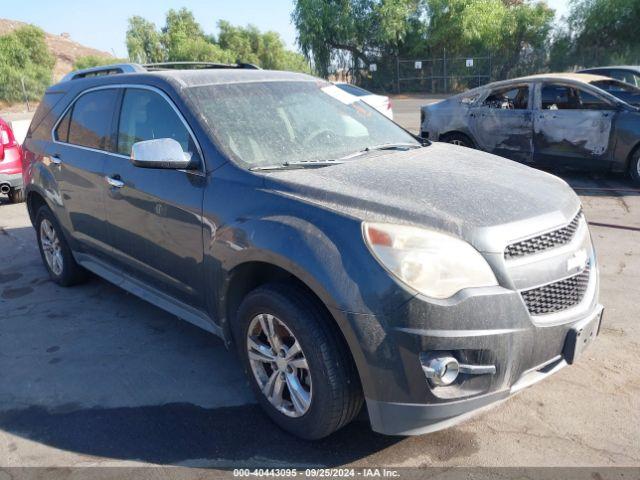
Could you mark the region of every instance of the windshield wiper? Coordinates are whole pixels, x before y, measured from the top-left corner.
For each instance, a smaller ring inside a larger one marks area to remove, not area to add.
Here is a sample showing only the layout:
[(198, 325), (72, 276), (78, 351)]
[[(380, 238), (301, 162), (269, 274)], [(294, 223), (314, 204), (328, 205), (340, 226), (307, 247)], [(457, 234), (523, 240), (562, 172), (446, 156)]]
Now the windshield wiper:
[(296, 168), (315, 167), (320, 167), (339, 164), (343, 163), (340, 158), (339, 160), (332, 159), (330, 160), (306, 160), (286, 162), (279, 164), (268, 165), (251, 167), (249, 170), (252, 171), (258, 171), (279, 170)]
[(422, 145), (414, 143), (407, 143), (388, 143), (382, 144), (366, 147), (363, 149), (353, 153), (340, 158), (340, 160), (344, 160), (354, 158), (368, 153), (373, 151), (394, 150), (407, 150), (417, 148), (422, 148)]

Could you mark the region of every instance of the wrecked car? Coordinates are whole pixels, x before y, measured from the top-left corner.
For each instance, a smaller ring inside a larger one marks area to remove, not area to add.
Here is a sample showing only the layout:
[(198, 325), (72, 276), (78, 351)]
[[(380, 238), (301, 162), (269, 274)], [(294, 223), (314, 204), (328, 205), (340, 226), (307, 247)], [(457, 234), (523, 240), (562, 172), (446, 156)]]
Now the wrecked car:
[(66, 287), (83, 281), (89, 271), (219, 337), (235, 349), (259, 404), (279, 426), (308, 440), (324, 437), (351, 422), (365, 405), (373, 430), (387, 434), (417, 434), (448, 427), (575, 362), (598, 334), (603, 309), (598, 300), (598, 268), (589, 230), (578, 196), (559, 178), (482, 152), (440, 143), (423, 142), (354, 96), (321, 79), (297, 73), (256, 70), (234, 65), (185, 70), (183, 64), (147, 67), (129, 64), (77, 71), (47, 90), (26, 138), (24, 175), (28, 209), (45, 268), (54, 282)]
[(492, 83), (421, 108), (421, 135), (425, 138), (479, 149), (531, 165), (549, 168), (564, 168), (628, 172), (636, 183), (640, 184), (640, 110), (632, 104), (640, 99), (640, 90), (611, 78), (586, 74), (543, 74)]

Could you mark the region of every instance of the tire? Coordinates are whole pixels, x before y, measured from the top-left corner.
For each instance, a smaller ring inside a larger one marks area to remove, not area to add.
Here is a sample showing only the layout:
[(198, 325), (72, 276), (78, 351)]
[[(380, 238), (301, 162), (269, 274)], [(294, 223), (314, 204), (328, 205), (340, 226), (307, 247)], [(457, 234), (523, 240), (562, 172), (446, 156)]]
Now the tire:
[[(44, 265), (53, 281), (62, 286), (71, 286), (85, 281), (87, 277), (87, 271), (77, 264), (68, 245), (57, 220), (51, 211), (47, 206), (42, 206), (38, 211), (36, 217), (35, 226), (39, 249)], [(59, 258), (53, 259), (59, 255)], [(51, 255), (50, 258), (47, 252)]]
[(640, 186), (640, 148), (638, 148), (633, 154), (630, 161), (629, 166), (629, 173), (631, 177), (635, 184)]
[(22, 189), (11, 189), (8, 195), (10, 202), (15, 204), (19, 203), (23, 203), (25, 201), (25, 197), (24, 190)]
[(459, 133), (452, 133), (444, 136), (442, 141), (464, 147), (471, 148), (475, 148), (475, 146), (469, 137), (463, 134)]
[[(260, 287), (248, 294), (240, 305), (233, 327), (234, 339), (253, 390), (261, 406), (270, 418), (283, 429), (303, 439), (312, 440), (324, 438), (349, 423), (362, 410), (363, 398), (359, 378), (348, 348), (335, 323), (308, 293), (296, 285), (274, 283)], [(268, 358), (274, 358), (272, 344), (282, 342), (281, 357), (278, 361), (287, 362), (284, 351), (292, 352), (293, 341), (297, 341), (301, 349), (292, 362), (307, 364), (307, 369), (286, 367), (273, 363), (264, 362), (263, 350), (252, 349), (250, 358), (249, 338), (253, 339), (269, 352)], [(281, 398), (282, 404), (278, 407), (268, 399), (262, 388), (273, 378), (273, 398)], [(273, 342), (267, 338), (261, 326), (268, 325), (270, 317), (279, 338), (278, 342)], [(300, 386), (307, 394), (304, 401), (296, 402), (290, 386)], [(279, 382), (281, 387), (279, 396), (275, 393)], [(260, 352), (261, 361), (256, 361), (256, 352)]]

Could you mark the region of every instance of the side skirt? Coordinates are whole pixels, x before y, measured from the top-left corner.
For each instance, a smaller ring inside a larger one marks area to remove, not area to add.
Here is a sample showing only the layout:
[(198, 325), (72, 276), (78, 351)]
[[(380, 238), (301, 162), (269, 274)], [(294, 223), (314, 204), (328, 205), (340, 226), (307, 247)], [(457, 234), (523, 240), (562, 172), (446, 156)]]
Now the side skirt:
[(74, 257), (81, 266), (113, 284), (146, 301), (182, 319), (218, 336), (224, 340), (222, 329), (212, 321), (210, 317), (203, 312), (157, 290), (123, 272), (114, 269), (110, 266), (90, 255), (84, 253), (74, 252)]

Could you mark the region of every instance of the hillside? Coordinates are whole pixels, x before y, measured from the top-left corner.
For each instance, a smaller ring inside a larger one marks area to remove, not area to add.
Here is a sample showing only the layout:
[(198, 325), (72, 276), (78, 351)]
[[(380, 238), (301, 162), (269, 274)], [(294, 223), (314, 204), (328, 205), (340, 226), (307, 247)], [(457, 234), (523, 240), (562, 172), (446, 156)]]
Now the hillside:
[[(57, 35), (45, 33), (47, 44), (51, 52), (56, 57), (56, 63), (54, 69), (54, 80), (58, 80), (72, 69), (73, 64), (77, 58), (84, 56), (91, 55), (103, 56), (106, 58), (114, 58), (111, 54), (85, 46), (72, 40), (67, 34)], [(22, 22), (0, 18), (0, 35), (6, 34), (26, 24)]]

